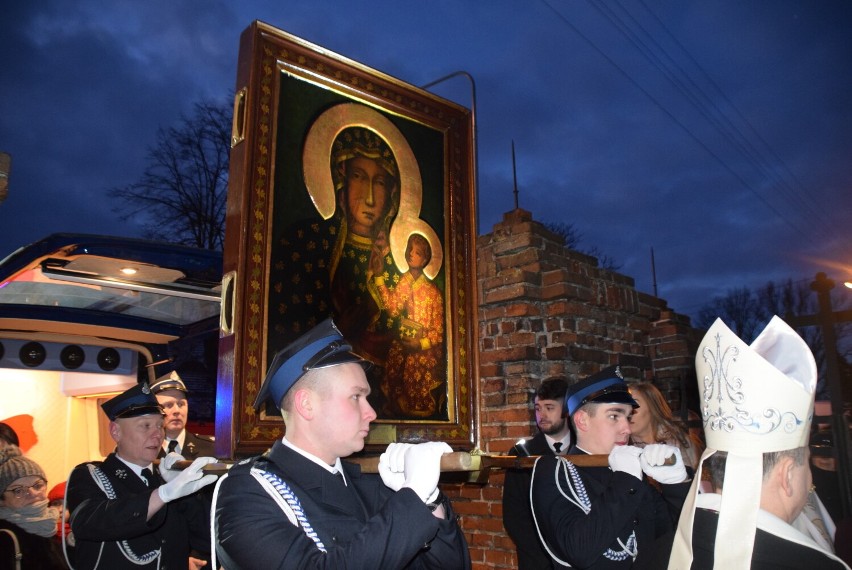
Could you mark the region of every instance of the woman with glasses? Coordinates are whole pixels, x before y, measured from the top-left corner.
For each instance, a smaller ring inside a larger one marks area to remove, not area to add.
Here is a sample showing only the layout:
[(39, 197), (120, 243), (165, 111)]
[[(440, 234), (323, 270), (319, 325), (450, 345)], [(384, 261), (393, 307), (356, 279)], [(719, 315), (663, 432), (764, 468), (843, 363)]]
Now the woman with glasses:
[(42, 468), (35, 462), (23, 455), (17, 446), (11, 445), (0, 449), (0, 542), (0, 568), (15, 568), (15, 557), (17, 552), (22, 553), (20, 569), (68, 569), (62, 550), (61, 539), (57, 534), (61, 510), (48, 507), (46, 476)]

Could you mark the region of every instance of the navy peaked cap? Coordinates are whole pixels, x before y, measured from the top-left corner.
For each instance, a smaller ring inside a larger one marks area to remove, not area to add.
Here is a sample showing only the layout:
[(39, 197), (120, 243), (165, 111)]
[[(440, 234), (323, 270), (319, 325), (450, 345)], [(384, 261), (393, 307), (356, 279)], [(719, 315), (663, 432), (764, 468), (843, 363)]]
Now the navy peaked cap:
[(172, 389), (181, 391), (187, 395), (188, 391), (184, 383), (176, 371), (172, 371), (160, 377), (150, 386), (151, 393), (155, 394)]
[(567, 391), (565, 401), (565, 406), (569, 415), (573, 414), (584, 405), (591, 402), (600, 403), (611, 403), (628, 404), (635, 408), (639, 406), (629, 392), (619, 366), (612, 366), (592, 375), (577, 383), (570, 386)]
[(152, 414), (164, 415), (163, 410), (155, 397), (152, 393), (147, 383), (142, 383), (134, 386), (122, 393), (103, 403), (101, 406), (108, 418), (112, 421), (117, 419), (133, 417)]
[(275, 354), (254, 403), (256, 410), (267, 398), (271, 398), (279, 409), (283, 398), (290, 388), (308, 371), (351, 362), (367, 366), (367, 362), (352, 352), (352, 347), (346, 341), (331, 319), (326, 319)]

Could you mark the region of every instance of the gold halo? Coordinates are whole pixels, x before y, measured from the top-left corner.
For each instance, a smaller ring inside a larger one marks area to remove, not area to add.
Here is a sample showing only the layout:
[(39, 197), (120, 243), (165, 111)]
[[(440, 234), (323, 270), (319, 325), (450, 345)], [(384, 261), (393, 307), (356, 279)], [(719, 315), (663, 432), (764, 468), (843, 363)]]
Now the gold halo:
[(421, 234), (429, 243), (432, 250), (432, 256), (430, 261), (424, 269), (424, 273), (430, 279), (434, 279), (440, 270), (443, 259), (443, 252), (441, 243), (436, 233), (430, 225), (420, 218), (405, 218), (401, 219), (398, 217), (391, 228), (390, 235), (390, 247), (395, 264), (402, 273), (408, 271), (409, 267), (405, 255), (408, 240), (412, 233)]
[(397, 161), (400, 179), (400, 203), (397, 218), (418, 218), (422, 203), (422, 181), (418, 164), (413, 152), (406, 139), (395, 125), (387, 118), (368, 106), (355, 103), (343, 103), (334, 106), (323, 112), (311, 126), (306, 137), (303, 155), (303, 170), (306, 187), (316, 210), (325, 219), (331, 218), (335, 212), (336, 200), (330, 164), (330, 158), (334, 139), (346, 128), (356, 126), (366, 128), (383, 138), (391, 148)]

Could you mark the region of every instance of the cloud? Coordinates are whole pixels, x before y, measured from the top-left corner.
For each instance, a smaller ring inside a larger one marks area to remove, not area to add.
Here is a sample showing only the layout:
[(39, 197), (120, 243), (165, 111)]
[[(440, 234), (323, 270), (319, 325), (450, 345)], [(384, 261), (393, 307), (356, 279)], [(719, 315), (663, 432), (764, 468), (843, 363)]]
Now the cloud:
[[(323, 47), (417, 86), (462, 69), (476, 82), (480, 230), (488, 232), (514, 204), (511, 144), (515, 142), (520, 205), (537, 220), (573, 223), (586, 244), (616, 259), (641, 291), (653, 291), (649, 248), (655, 251), (658, 290), (674, 309), (687, 313), (735, 286), (759, 286), (771, 279), (812, 277), (816, 271), (851, 266), (852, 107), (848, 103), (852, 86), (852, 7), (846, 2), (684, 3), (671, 0), (650, 4), (599, 4), (498, 0), (463, 3), (447, 0), (416, 4), (387, 1), (350, 3), (343, 12), (338, 3), (322, 0), (303, 6), (258, 2), (95, 2), (54, 1), (10, 4), (0, 22), (0, 50), (7, 55), (0, 70), (0, 149), (13, 155), (9, 199), (0, 206), (0, 254), (59, 230), (136, 236), (139, 228), (116, 219), (105, 191), (138, 180), (158, 128), (168, 128), (201, 99), (227, 100), (234, 89), (240, 33), (257, 18)], [(461, 76), (430, 88), (436, 94), (472, 107), (471, 84)]]

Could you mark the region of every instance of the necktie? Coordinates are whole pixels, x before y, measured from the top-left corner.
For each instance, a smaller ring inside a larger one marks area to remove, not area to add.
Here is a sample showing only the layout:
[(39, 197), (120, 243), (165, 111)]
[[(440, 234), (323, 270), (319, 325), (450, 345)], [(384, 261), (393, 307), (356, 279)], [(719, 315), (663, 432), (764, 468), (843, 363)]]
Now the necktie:
[(170, 440), (168, 444), (168, 448), (167, 453), (170, 453), (175, 452), (178, 444), (177, 440)]
[(562, 442), (554, 442), (553, 447), (556, 454), (559, 454), (561, 450), (562, 444)]
[(157, 481), (151, 469), (149, 468), (144, 468), (141, 473), (146, 482), (148, 487), (152, 488), (157, 487)]

